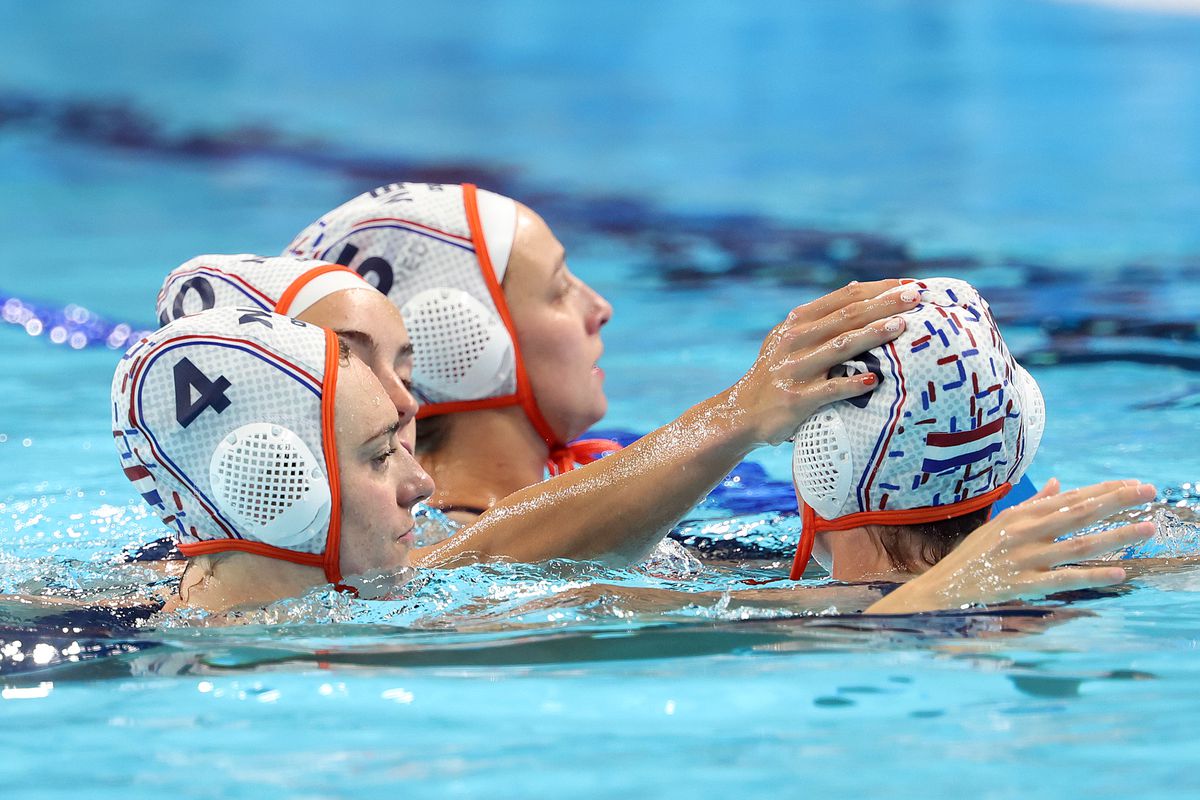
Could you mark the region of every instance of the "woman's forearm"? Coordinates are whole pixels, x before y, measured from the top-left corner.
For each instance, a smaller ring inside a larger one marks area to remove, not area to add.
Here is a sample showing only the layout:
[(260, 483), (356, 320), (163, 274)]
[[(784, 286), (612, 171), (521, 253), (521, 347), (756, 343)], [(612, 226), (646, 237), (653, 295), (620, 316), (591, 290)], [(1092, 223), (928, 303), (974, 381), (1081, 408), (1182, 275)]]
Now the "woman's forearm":
[(647, 555), (668, 530), (757, 445), (728, 391), (694, 406), (678, 418), (608, 457), (511, 495), (485, 514), (461, 536), (434, 551), (422, 563), (433, 566), (453, 566), (460, 562), (501, 556), (520, 561), (538, 561), (550, 558), (601, 559), (617, 564), (634, 563)]
[(604, 559), (620, 564), (640, 560), (670, 528), (756, 446), (785, 441), (821, 406), (873, 390), (874, 375), (829, 378), (829, 370), (850, 355), (895, 339), (903, 329), (903, 318), (891, 316), (914, 306), (919, 296), (914, 292), (890, 292), (899, 282), (882, 281), (868, 284), (853, 284), (795, 309), (767, 336), (751, 369), (733, 387), (692, 407), (679, 418), (608, 458), (508, 496), (461, 535), (421, 559), (424, 566), (452, 566), (495, 556), (533, 562), (554, 557)]

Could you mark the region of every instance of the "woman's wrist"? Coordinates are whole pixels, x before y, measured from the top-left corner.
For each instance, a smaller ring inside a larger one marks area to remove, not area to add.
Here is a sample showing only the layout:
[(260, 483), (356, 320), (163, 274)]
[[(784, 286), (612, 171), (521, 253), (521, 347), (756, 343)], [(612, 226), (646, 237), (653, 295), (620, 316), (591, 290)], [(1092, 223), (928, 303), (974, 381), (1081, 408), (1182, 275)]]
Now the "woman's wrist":
[(696, 434), (720, 448), (736, 452), (740, 459), (766, 443), (751, 424), (750, 415), (737, 403), (735, 386), (694, 406), (684, 416), (688, 418), (689, 427), (696, 428)]
[(936, 609), (936, 605), (929, 602), (929, 598), (921, 591), (920, 577), (899, 587), (871, 605), (866, 609), (866, 613), (875, 614), (907, 614), (924, 612)]

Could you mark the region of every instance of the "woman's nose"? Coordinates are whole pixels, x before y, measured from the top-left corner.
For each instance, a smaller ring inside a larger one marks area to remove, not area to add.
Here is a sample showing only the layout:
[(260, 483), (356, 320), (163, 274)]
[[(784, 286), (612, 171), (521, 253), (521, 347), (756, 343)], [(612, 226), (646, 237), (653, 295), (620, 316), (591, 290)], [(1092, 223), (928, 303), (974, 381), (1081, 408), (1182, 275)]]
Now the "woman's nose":
[(589, 333), (597, 333), (611, 318), (613, 314), (613, 307), (602, 295), (588, 287), (588, 291), (592, 300), (592, 308), (589, 317)]
[(404, 468), (407, 474), (406, 479), (401, 482), (397, 492), (397, 503), (408, 510), (417, 503), (427, 499), (432, 495), (435, 489), (435, 485), (431, 477), (414, 458), (405, 451), (396, 454), (405, 458)]
[(416, 399), (398, 376), (394, 376), (388, 383), (387, 392), (389, 398), (395, 407), (400, 417), (400, 424), (402, 428), (409, 424), (415, 418), (419, 405)]

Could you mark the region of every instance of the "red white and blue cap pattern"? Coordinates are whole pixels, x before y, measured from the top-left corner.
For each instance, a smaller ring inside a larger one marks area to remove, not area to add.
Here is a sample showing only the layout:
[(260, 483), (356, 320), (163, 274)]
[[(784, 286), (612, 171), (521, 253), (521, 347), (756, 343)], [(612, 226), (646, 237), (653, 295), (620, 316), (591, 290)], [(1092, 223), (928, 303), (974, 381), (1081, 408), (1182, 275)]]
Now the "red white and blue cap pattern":
[(186, 556), (236, 549), (323, 568), (330, 582), (339, 583), (338, 552), (340, 505), (332, 418), (339, 349), (333, 332), (254, 307), (214, 309), (181, 318), (136, 342), (119, 362), (112, 384), (113, 434), (123, 470), (147, 504), (160, 515)]
[(801, 549), (818, 530), (843, 530), (867, 524), (913, 524), (958, 516), (991, 504), (1020, 480), (1036, 452), (1044, 426), (1044, 405), (1038, 385), (1010, 354), (986, 301), (967, 282), (947, 277), (907, 283), (920, 291), (921, 304), (905, 314), (906, 329), (896, 340), (854, 358), (832, 372), (841, 376), (874, 372), (879, 383), (871, 393), (821, 408), (796, 434), (792, 471), (805, 520)]
[(311, 259), (290, 257), (263, 257), (250, 254), (222, 255), (197, 255), (167, 275), (156, 301), (156, 311), (160, 324), (208, 309), (224, 307), (250, 307), (296, 317), (319, 301), (338, 290), (372, 288), (357, 273), (344, 267)]

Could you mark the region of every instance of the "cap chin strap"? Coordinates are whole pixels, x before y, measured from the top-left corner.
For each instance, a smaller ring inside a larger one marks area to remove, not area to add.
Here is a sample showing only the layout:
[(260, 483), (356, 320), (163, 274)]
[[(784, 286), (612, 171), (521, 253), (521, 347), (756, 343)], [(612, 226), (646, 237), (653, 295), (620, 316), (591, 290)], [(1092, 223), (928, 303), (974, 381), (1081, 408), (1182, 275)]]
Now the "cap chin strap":
[(551, 449), (547, 464), (547, 469), (552, 477), (569, 471), (577, 467), (592, 463), (603, 456), (621, 450), (622, 446), (616, 441), (604, 439), (581, 439), (566, 445)]
[(472, 184), (463, 184), (463, 197), (467, 220), (476, 248), (477, 259), (497, 311), (511, 338), (515, 363), (517, 392), (505, 405), (514, 404), (520, 405), (537, 433), (547, 445), (549, 454), (546, 465), (551, 476), (558, 475), (595, 460), (602, 454), (620, 449), (619, 443), (602, 440), (587, 440), (566, 445), (557, 437), (538, 408), (524, 364), (512, 319), (490, 255), (479, 211), (477, 188)]
[(840, 531), (870, 525), (903, 526), (942, 521), (965, 515), (990, 506), (1007, 494), (1012, 487), (1010, 483), (1004, 483), (994, 489), (972, 498), (949, 505), (911, 509), (859, 512), (831, 520), (822, 519), (799, 495), (798, 500), (801, 509), (802, 525), (801, 536), (789, 575), (791, 581), (800, 579), (811, 557), (817, 532)]

